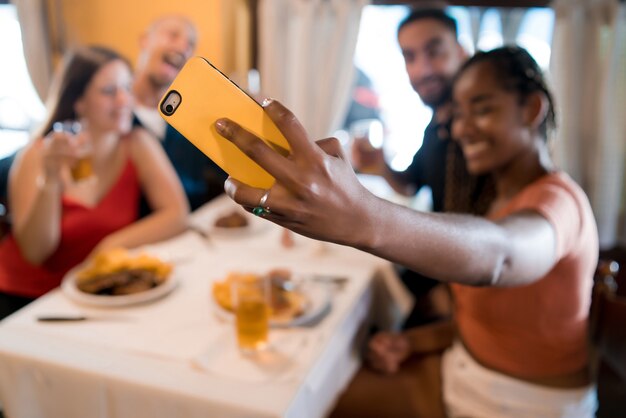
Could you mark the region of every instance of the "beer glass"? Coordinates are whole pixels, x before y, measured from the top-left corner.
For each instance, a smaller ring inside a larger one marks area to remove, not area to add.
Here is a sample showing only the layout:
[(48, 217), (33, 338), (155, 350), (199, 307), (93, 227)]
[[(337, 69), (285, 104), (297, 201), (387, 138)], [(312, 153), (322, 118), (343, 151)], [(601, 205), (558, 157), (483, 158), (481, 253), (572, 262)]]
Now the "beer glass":
[(239, 347), (243, 352), (253, 352), (267, 347), (268, 343), (269, 328), (270, 302), (270, 282), (268, 277), (254, 274), (242, 274), (232, 281), (231, 290), (235, 320), (237, 339)]

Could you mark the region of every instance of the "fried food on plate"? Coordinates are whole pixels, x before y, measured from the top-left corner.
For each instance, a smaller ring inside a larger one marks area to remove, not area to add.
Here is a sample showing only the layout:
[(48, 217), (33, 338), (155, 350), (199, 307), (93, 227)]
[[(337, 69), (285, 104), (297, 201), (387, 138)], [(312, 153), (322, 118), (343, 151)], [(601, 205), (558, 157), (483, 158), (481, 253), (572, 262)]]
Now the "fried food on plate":
[(79, 271), (76, 276), (76, 285), (83, 292), (94, 294), (121, 295), (137, 293), (150, 289), (159, 285), (167, 279), (172, 269), (172, 265), (163, 261), (156, 257), (145, 254), (131, 255), (125, 248), (114, 248), (97, 254), (88, 264), (85, 268)]
[[(282, 269), (275, 269), (266, 274), (270, 281), (270, 301), (271, 317), (273, 321), (281, 322), (291, 320), (303, 314), (308, 303), (307, 297), (296, 289), (291, 290), (290, 282), (292, 279), (291, 274), (288, 270)], [(233, 281), (238, 280), (255, 279), (257, 275), (248, 273), (230, 272), (225, 279), (214, 283), (212, 289), (213, 296), (216, 302), (223, 308), (229, 311), (233, 311), (233, 304), (231, 292), (231, 288)]]

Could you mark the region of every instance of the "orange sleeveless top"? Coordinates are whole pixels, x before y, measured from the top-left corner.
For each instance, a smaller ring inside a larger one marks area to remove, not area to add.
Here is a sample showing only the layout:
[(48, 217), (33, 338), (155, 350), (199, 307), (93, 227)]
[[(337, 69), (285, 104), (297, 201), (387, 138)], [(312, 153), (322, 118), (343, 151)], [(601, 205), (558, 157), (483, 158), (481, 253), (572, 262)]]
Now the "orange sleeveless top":
[(0, 292), (27, 297), (38, 297), (58, 286), (67, 271), (84, 260), (87, 256), (104, 237), (134, 222), (138, 217), (138, 206), (140, 194), (140, 187), (137, 173), (134, 165), (129, 158), (118, 179), (107, 193), (95, 207), (88, 207), (65, 196), (62, 200), (61, 239), (58, 248), (41, 266), (35, 266), (27, 262), (22, 256), (14, 237), (10, 235), (0, 243)]
[(539, 378), (563, 375), (581, 370), (587, 363), (587, 322), (593, 282), (593, 274), (598, 260), (598, 239), (595, 221), (586, 195), (575, 182), (564, 173), (551, 173), (529, 185), (510, 201), (508, 205), (490, 219), (496, 220), (523, 210), (532, 210), (544, 216), (552, 225), (556, 233), (558, 262), (546, 276), (529, 285), (511, 288), (475, 287), (453, 284), (452, 288), (457, 306), (456, 319), (460, 335), (464, 343), (475, 358), (487, 367), (521, 378)]

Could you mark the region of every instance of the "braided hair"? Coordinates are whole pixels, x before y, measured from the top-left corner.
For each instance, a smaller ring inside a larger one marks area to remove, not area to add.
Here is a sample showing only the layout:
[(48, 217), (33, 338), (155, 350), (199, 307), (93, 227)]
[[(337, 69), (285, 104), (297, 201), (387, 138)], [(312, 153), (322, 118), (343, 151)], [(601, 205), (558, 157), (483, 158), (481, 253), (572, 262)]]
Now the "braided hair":
[(477, 53), (462, 65), (455, 78), (454, 82), (470, 67), (479, 63), (489, 63), (494, 71), (494, 75), (501, 87), (507, 91), (514, 92), (519, 96), (520, 103), (524, 103), (531, 94), (538, 92), (544, 94), (548, 101), (548, 111), (539, 128), (543, 138), (547, 140), (548, 133), (556, 128), (556, 117), (553, 97), (548, 88), (541, 69), (537, 63), (525, 49), (518, 46), (506, 46), (485, 52), (481, 51)]
[[(453, 81), (454, 84), (467, 69), (479, 63), (489, 63), (494, 71), (495, 78), (502, 88), (517, 94), (521, 103), (525, 102), (532, 93), (539, 92), (543, 93), (548, 101), (548, 111), (539, 128), (540, 133), (547, 142), (548, 132), (556, 128), (556, 118), (553, 98), (547, 86), (541, 70), (537, 63), (525, 49), (517, 46), (507, 46), (484, 52), (478, 52), (461, 66)], [(465, 165), (465, 161), (459, 146), (451, 143), (448, 148), (446, 175), (446, 195), (445, 210), (451, 212), (464, 212), (484, 216), (495, 196), (495, 186), (491, 174), (476, 177), (470, 176)]]

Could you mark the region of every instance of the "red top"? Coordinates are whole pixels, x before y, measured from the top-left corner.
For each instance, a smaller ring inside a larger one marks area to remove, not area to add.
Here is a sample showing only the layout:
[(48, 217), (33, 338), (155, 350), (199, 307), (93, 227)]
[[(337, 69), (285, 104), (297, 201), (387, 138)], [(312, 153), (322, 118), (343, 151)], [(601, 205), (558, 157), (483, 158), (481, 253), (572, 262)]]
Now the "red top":
[(587, 197), (577, 184), (563, 172), (546, 175), (529, 185), (514, 197), (506, 207), (490, 218), (496, 220), (520, 211), (534, 211), (545, 217), (553, 227), (557, 237), (556, 250), (558, 260), (550, 272), (539, 280), (529, 285), (505, 288), (489, 287), (473, 287), (456, 284), (452, 286), (457, 305), (456, 318), (461, 338), (474, 357), (488, 367), (515, 376), (526, 378), (537, 378), (569, 374), (581, 370), (587, 363), (587, 323), (594, 273), (598, 256), (598, 241), (596, 225)]
[(67, 271), (84, 260), (87, 256), (104, 237), (134, 222), (138, 217), (138, 205), (140, 194), (140, 187), (136, 170), (130, 158), (126, 163), (121, 175), (108, 192), (95, 207), (88, 207), (66, 196), (62, 196), (61, 238), (59, 246), (51, 256), (40, 266), (33, 266), (23, 258), (13, 235), (9, 235), (4, 241), (0, 242), (0, 292), (29, 297), (38, 297), (58, 286)]

